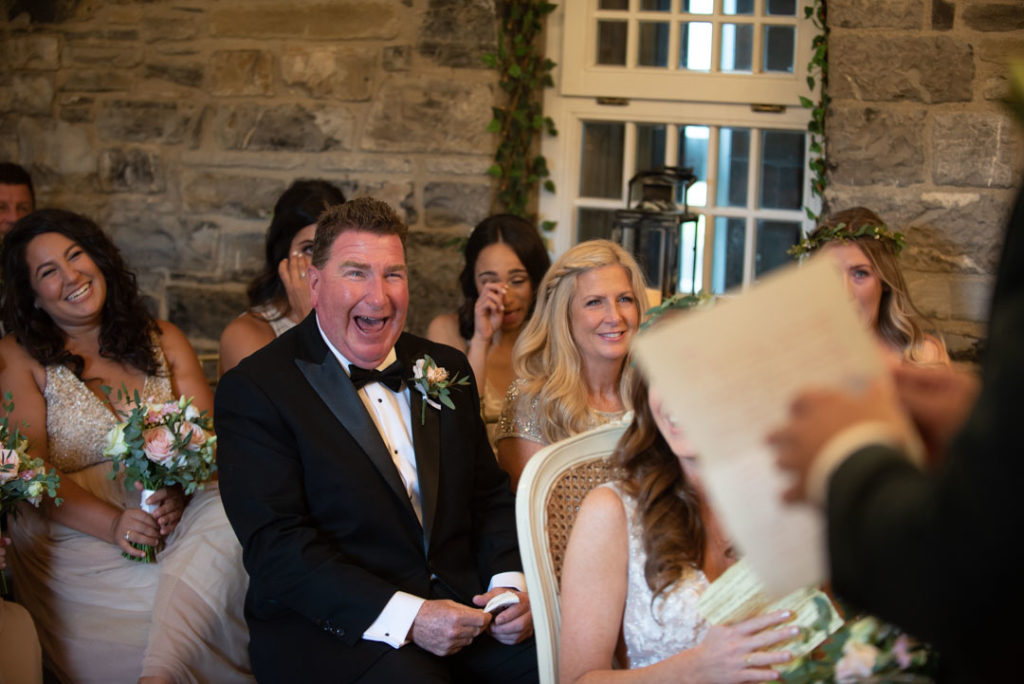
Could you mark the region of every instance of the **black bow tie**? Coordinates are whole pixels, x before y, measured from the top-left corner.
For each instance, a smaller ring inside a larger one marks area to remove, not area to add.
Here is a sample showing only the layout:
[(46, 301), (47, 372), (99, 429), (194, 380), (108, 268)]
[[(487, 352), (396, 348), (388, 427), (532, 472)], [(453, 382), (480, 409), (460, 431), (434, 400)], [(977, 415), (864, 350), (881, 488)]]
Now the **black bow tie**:
[(372, 382), (380, 382), (394, 392), (400, 391), (404, 378), (404, 370), (400, 361), (396, 360), (382, 371), (375, 369), (367, 369), (350, 364), (349, 368), (351, 381), (357, 391)]

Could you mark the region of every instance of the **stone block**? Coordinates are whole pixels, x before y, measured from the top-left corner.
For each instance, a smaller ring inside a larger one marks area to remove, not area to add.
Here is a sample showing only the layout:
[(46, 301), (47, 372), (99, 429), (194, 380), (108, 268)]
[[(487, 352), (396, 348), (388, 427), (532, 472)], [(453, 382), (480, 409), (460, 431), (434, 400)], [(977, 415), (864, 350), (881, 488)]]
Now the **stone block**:
[(4, 65), (12, 71), (23, 70), (50, 70), (57, 69), (60, 64), (60, 56), (59, 39), (55, 34), (32, 34), (5, 36), (1, 42)]
[(949, 2), (945, 0), (932, 0), (931, 28), (934, 30), (949, 30), (953, 28), (955, 16), (955, 6), (953, 2)]
[(248, 281), (262, 270), (265, 257), (265, 244), (266, 234), (264, 231), (224, 235), (222, 249), (221, 269), (224, 277), (236, 281)]
[(462, 255), (457, 246), (452, 245), (452, 235), (430, 231), (414, 230), (409, 233), (407, 244), (407, 264), (409, 272), (410, 305), (405, 329), (417, 335), (424, 335), (428, 325), (436, 315), (455, 311), (462, 302), (461, 294), (458, 284), (458, 275), (463, 265)]
[(65, 66), (101, 66), (121, 68), (129, 68), (137, 66), (143, 62), (143, 53), (141, 48), (127, 48), (123, 46), (98, 46), (86, 44), (69, 43), (62, 52), (62, 61)]
[(169, 102), (134, 100), (109, 100), (101, 103), (97, 117), (96, 127), (100, 138), (104, 140), (169, 144), (178, 144), (192, 139), (197, 133), (202, 117), (202, 108), (197, 105)]
[(307, 166), (311, 163), (306, 155), (298, 153), (284, 153), (280, 152), (270, 155), (254, 152), (236, 152), (220, 150), (211, 145), (208, 149), (203, 149), (184, 151), (180, 154), (179, 159), (182, 164), (188, 166), (221, 167), (227, 168), (292, 170)]
[(832, 187), (828, 193), (829, 208), (834, 211), (853, 206), (862, 205), (874, 209), (891, 227), (906, 233), (908, 246), (900, 256), (904, 269), (924, 272), (990, 275), (996, 273), (1004, 235), (1005, 223), (1013, 198), (1009, 193), (949, 192), (922, 192), (909, 189)]
[(123, 192), (151, 194), (163, 191), (165, 186), (161, 169), (160, 157), (152, 152), (138, 148), (108, 148), (101, 151), (99, 161), (99, 175), (101, 188), (106, 192)]
[(372, 76), (375, 69), (375, 52), (368, 49), (347, 49), (295, 47), (287, 49), (281, 57), (281, 73), (283, 82), (310, 97), (357, 101), (370, 99)]
[(258, 12), (246, 4), (230, 7), (217, 7), (209, 12), (209, 30), (214, 37), (248, 37), (252, 38), (281, 37), (292, 39), (299, 37), (308, 40), (389, 40), (396, 37), (403, 19), (408, 21), (408, 13), (400, 10), (391, 3), (353, 0), (349, 2), (300, 5), (286, 0), (260, 3)]
[(347, 199), (352, 199), (358, 197), (372, 197), (386, 202), (402, 214), (407, 225), (414, 225), (418, 220), (418, 214), (415, 203), (414, 185), (410, 182), (379, 181), (373, 182), (362, 182), (344, 181), (339, 184)]
[(972, 100), (975, 71), (972, 46), (945, 35), (923, 36), (899, 36), (852, 34), (837, 32), (830, 38), (829, 52), (831, 80), (830, 87), (832, 98), (882, 102), (922, 102), (926, 103), (965, 102)]
[(80, 31), (68, 31), (63, 34), (65, 41), (70, 43), (75, 42), (121, 41), (136, 41), (139, 37), (138, 31), (133, 29), (104, 29), (100, 30)]
[(144, 78), (165, 81), (187, 87), (196, 88), (203, 84), (205, 70), (204, 65), (199, 63), (190, 63), (186, 64), (176, 63), (149, 63), (145, 65)]
[(271, 95), (273, 90), (273, 59), (270, 53), (254, 50), (217, 51), (211, 56), (210, 67), (211, 84), (210, 93), (219, 96)]
[(1017, 141), (1014, 135), (1014, 124), (1008, 115), (997, 113), (972, 112), (935, 113), (933, 123), (933, 169), (933, 182), (937, 185), (988, 187), (1012, 187), (1016, 182)]
[(828, 5), (828, 20), (830, 28), (881, 28), (914, 30), (922, 27), (924, 0), (846, 0)]
[(166, 289), (166, 297), (169, 321), (180, 328), (193, 343), (207, 348), (211, 342), (215, 345), (223, 330), (230, 322), (247, 308), (248, 302), (244, 291), (182, 284), (171, 284)]
[(474, 226), (490, 214), (491, 192), (491, 185), (445, 182), (435, 182), (424, 185), (424, 221), (427, 228), (461, 228)]
[(494, 136), (485, 130), (491, 118), (491, 109), (495, 101), (494, 89), (490, 85), (438, 79), (403, 79), (388, 80), (373, 100), (361, 142), (362, 149), (376, 151), (489, 154), (494, 144)]
[(265, 218), (269, 216), (278, 198), (287, 187), (287, 183), (281, 179), (250, 176), (229, 175), (220, 173), (189, 173), (183, 180), (183, 197), (190, 209), (201, 211), (210, 211), (229, 215), (252, 218)]
[(223, 108), (217, 113), (216, 132), (221, 146), (230, 150), (282, 150), (316, 152), (350, 148), (355, 125), (354, 118), (348, 110), (337, 106), (288, 104), (265, 107), (256, 105), (243, 105)]
[(22, 117), (17, 123), (17, 138), (20, 150), (20, 161), (26, 166), (43, 175), (50, 175), (59, 180), (63, 176), (80, 176), (96, 174), (96, 156), (87, 131), (81, 127), (72, 125), (66, 122)]
[(34, 75), (30, 73), (16, 74), (12, 77), (9, 88), (9, 101), (3, 105), (3, 109), (7, 111), (31, 115), (50, 115), (54, 96), (53, 80), (51, 75)]
[(210, 272), (215, 268), (220, 229), (215, 222), (154, 213), (140, 205), (134, 209), (123, 208), (108, 219), (105, 226), (120, 249), (131, 267), (141, 273), (156, 269), (200, 273)]
[(441, 66), (457, 68), (486, 68), (481, 59), (484, 53), (496, 51), (496, 29), (497, 23), (494, 0), (430, 0), (426, 15), (420, 31), (417, 48), (420, 55)]
[(833, 180), (838, 183), (853, 185), (870, 185), (874, 184), (903, 186), (923, 182), (925, 178), (924, 161), (924, 125), (926, 116), (924, 111), (885, 110), (833, 104), (826, 123), (830, 163), (834, 165)]
[(87, 21), (94, 16), (96, 3), (88, 2), (81, 0), (10, 0), (4, 4), (4, 13), (8, 18), (13, 19), (26, 12), (29, 22), (36, 24), (57, 24), (72, 21)]
[(979, 31), (996, 32), (1016, 31), (1024, 28), (1024, 6), (1020, 2), (1006, 3), (996, 3), (974, 2), (964, 7), (961, 15), (964, 25), (968, 28)]
[(185, 41), (194, 39), (197, 34), (197, 27), (195, 21), (189, 18), (171, 17), (154, 17), (143, 18), (141, 25), (141, 33), (143, 40), (147, 43), (152, 43), (172, 41)]
[(493, 163), (493, 158), (488, 156), (433, 156), (424, 158), (423, 163), (425, 171), (430, 174), (445, 175), (459, 175), (482, 176), (486, 175), (488, 169)]
[(396, 45), (384, 47), (382, 60), (385, 71), (396, 72), (407, 71), (411, 69), (411, 58), (412, 50), (411, 46), (405, 45)]
[(987, 319), (990, 307), (994, 277), (970, 275), (924, 273), (911, 271), (904, 272), (912, 299), (921, 312), (931, 320), (946, 320), (951, 319), (971, 321), (983, 321)]
[(62, 71), (59, 75), (59, 90), (63, 92), (104, 92), (127, 91), (131, 89), (133, 82), (130, 72), (121, 70), (101, 69), (82, 69), (78, 70)]
[(88, 96), (76, 95), (63, 95), (60, 100), (59, 105), (59, 115), (61, 119), (70, 123), (79, 123), (90, 122), (94, 120), (93, 108), (94, 98)]
[(319, 168), (326, 171), (340, 171), (379, 174), (409, 174), (414, 170), (410, 158), (384, 155), (341, 153), (318, 154)]

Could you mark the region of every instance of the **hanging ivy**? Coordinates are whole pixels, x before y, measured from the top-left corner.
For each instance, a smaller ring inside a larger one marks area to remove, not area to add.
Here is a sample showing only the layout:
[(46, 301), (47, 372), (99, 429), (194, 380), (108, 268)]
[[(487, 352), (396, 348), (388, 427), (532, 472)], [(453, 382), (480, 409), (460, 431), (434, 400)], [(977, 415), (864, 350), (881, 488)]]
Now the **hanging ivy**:
[[(810, 7), (805, 8), (805, 18), (811, 20), (817, 31), (812, 41), (813, 54), (808, 66), (807, 83), (811, 91), (820, 93), (817, 101), (801, 96), (800, 100), (803, 107), (811, 110), (812, 118), (808, 125), (810, 136), (810, 158), (808, 164), (811, 174), (812, 194), (822, 198), (827, 184), (824, 139), (825, 119), (830, 100), (827, 90), (828, 78), (828, 29), (826, 19), (826, 0), (814, 0)], [(809, 219), (817, 221), (820, 217), (809, 207), (804, 207)], [(816, 86), (820, 83), (820, 91), (815, 91)]]
[[(493, 116), (486, 130), (500, 135), (493, 165), (487, 171), (498, 180), (498, 197), (506, 212), (528, 218), (529, 199), (540, 184), (551, 193), (555, 191), (545, 157), (536, 153), (536, 139), (545, 131), (550, 135), (557, 135), (553, 119), (542, 114), (542, 88), (553, 85), (551, 70), (556, 64), (542, 55), (543, 21), (557, 6), (545, 0), (507, 0), (499, 3), (500, 28), (498, 32), (496, 53), (483, 55), (483, 62), (500, 73), (499, 83), (507, 98), (504, 105), (492, 108)], [(544, 222), (541, 227), (548, 231), (555, 225), (551, 222)]]

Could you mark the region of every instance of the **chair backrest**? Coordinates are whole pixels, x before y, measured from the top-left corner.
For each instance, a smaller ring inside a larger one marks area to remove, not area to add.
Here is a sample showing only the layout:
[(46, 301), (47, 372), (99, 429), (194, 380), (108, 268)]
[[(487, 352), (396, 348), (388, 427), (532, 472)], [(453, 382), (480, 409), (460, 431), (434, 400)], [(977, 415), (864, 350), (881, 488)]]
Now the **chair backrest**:
[(591, 489), (615, 477), (615, 472), (605, 461), (613, 451), (626, 425), (616, 424), (600, 427), (548, 446), (536, 453), (529, 461), (519, 482), (516, 505), (516, 515), (519, 543), (533, 616), (541, 684), (557, 683), (558, 663), (557, 652), (560, 625), (559, 592), (560, 573), (569, 536), (582, 500)]

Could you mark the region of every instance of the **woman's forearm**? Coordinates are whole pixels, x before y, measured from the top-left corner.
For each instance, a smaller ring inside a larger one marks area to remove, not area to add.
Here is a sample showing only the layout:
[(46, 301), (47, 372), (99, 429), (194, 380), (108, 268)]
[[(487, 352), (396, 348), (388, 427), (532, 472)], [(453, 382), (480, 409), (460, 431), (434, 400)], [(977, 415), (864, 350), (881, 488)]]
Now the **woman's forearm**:
[(60, 483), (56, 495), (63, 500), (60, 506), (56, 506), (50, 498), (45, 498), (42, 506), (49, 519), (70, 528), (113, 544), (117, 542), (113, 537), (113, 526), (121, 513), (121, 509), (98, 498), (74, 482), (64, 474), (60, 474)]

